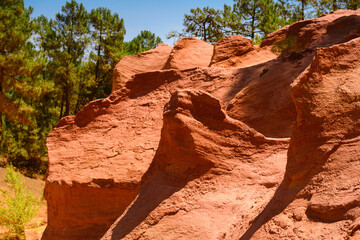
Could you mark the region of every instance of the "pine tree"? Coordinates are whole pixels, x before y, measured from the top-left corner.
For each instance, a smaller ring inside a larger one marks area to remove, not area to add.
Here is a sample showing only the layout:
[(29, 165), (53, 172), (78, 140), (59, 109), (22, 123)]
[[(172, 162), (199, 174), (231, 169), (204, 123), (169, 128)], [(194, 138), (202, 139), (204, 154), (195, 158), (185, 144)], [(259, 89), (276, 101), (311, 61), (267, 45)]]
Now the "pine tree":
[(308, 0), (296, 0), (299, 1), (300, 5), (300, 15), (301, 13), (300, 17), (300, 20), (304, 20), (305, 18), (305, 11), (308, 4)]
[[(116, 13), (112, 14), (110, 10), (106, 8), (98, 8), (96, 9), (92, 9), (90, 14), (91, 34), (91, 38), (95, 52), (90, 52), (90, 61), (82, 68), (83, 73), (91, 73), (87, 70), (93, 68), (92, 74), (94, 75), (94, 79), (90, 87), (90, 94), (89, 99), (90, 101), (98, 98), (106, 97), (111, 93), (113, 68), (121, 59), (123, 51), (123, 41), (125, 33), (126, 33), (123, 19), (119, 17)], [(84, 89), (85, 85), (84, 85), (79, 88)], [(81, 96), (85, 97), (86, 93)]]
[(358, 0), (342, 0), (343, 8), (352, 10), (356, 10), (360, 8), (360, 1)]
[(277, 0), (277, 5), (279, 9), (280, 18), (281, 18), (283, 22), (283, 26), (296, 22), (301, 20), (301, 9), (300, 7), (295, 0)]
[(0, 75), (0, 129), (1, 133), (0, 140), (0, 154), (10, 162), (17, 166), (36, 166), (34, 159), (39, 159), (38, 156), (44, 154), (45, 146), (38, 141), (40, 136), (36, 118), (37, 114), (36, 103), (39, 99), (43, 91), (41, 83), (41, 72), (43, 71), (46, 59), (37, 51), (30, 39), (34, 25), (30, 17), (32, 11), (31, 7), (27, 8), (24, 7), (24, 2), (20, 0), (7, 0), (0, 2)]
[(253, 41), (257, 42), (268, 34), (288, 24), (293, 22), (293, 19), (286, 10), (290, 6), (285, 4), (285, 2), (276, 2), (273, 0), (234, 0), (234, 4), (233, 11), (241, 20), (241, 35), (248, 37), (250, 37)]
[(263, 0), (234, 0), (235, 2), (234, 6), (234, 10), (237, 14), (242, 16), (243, 20), (244, 30), (243, 35), (247, 37), (250, 37), (253, 41), (255, 38), (255, 34), (260, 33), (259, 26), (259, 21), (262, 16), (262, 12)]
[(158, 44), (162, 42), (161, 38), (157, 36), (153, 33), (147, 30), (142, 30), (138, 35), (129, 42), (125, 42), (124, 45), (124, 54), (127, 55), (134, 55), (151, 49), (156, 48)]
[(42, 69), (44, 63), (42, 59), (37, 57), (33, 50), (34, 46), (29, 40), (31, 36), (32, 28), (32, 23), (30, 19), (30, 15), (32, 11), (31, 7), (25, 9), (23, 0), (5, 0), (0, 2), (0, 91), (0, 113), (5, 115), (7, 120), (13, 120), (21, 123), (28, 124), (31, 122), (29, 116), (31, 109), (28, 105), (26, 100), (37, 95), (34, 85), (34, 80)]
[(92, 91), (90, 98), (92, 101), (94, 98), (105, 97), (111, 93), (112, 70), (121, 58), (123, 41), (125, 33), (126, 33), (123, 19), (119, 17), (117, 13), (112, 14), (110, 10), (106, 8), (99, 8), (91, 10), (90, 21), (92, 28), (92, 39), (95, 44), (95, 52), (90, 55), (96, 64), (95, 65), (95, 86)]
[(241, 12), (236, 12), (233, 10), (237, 8), (236, 7), (235, 5), (233, 9), (231, 6), (225, 4), (223, 10), (220, 15), (217, 19), (221, 27), (221, 30), (225, 36), (236, 35), (241, 35), (243, 34), (245, 30), (242, 21), (243, 16)]
[(54, 73), (53, 77), (57, 86), (61, 88), (62, 94), (60, 100), (60, 118), (68, 115), (73, 112), (72, 104), (74, 95), (76, 94), (79, 76), (79, 66), (81, 66), (82, 60), (89, 42), (88, 34), (89, 32), (89, 27), (88, 14), (83, 5), (78, 3), (74, 0), (67, 2), (62, 8), (62, 12), (56, 14), (55, 20), (50, 20), (50, 24), (51, 28), (47, 34), (47, 40), (46, 49), (49, 55), (50, 60), (49, 67), (50, 71)]
[(262, 36), (266, 36), (266, 35), (275, 31), (285, 26), (293, 23), (299, 20), (299, 12), (298, 8), (291, 3), (291, 1), (281, 0), (277, 1), (269, 0), (263, 0), (263, 4), (261, 7), (261, 17), (259, 18), (259, 22), (258, 27), (260, 31)]
[(358, 0), (310, 0), (309, 2), (316, 11), (316, 17), (320, 16), (322, 14), (326, 14), (330, 12), (331, 11), (335, 11), (339, 9), (346, 9), (355, 10), (359, 8), (360, 8), (360, 1)]
[(183, 24), (185, 28), (183, 31), (191, 35), (191, 36), (198, 37), (204, 41), (212, 43), (216, 42), (225, 36), (221, 30), (221, 26), (218, 21), (217, 21), (221, 12), (212, 8), (205, 7), (202, 9), (198, 8), (190, 10), (190, 14), (185, 14), (185, 16)]
[(122, 45), (124, 37), (126, 32), (123, 19), (119, 17), (117, 13), (112, 14), (110, 10), (106, 8), (99, 8), (95, 9), (92, 9), (90, 15), (90, 23), (92, 27), (91, 31), (92, 33), (92, 39), (95, 44), (94, 48), (95, 48), (97, 58), (96, 61), (96, 70), (95, 75), (98, 75), (99, 66), (101, 65), (101, 61), (108, 61), (112, 67), (121, 59), (122, 51)]

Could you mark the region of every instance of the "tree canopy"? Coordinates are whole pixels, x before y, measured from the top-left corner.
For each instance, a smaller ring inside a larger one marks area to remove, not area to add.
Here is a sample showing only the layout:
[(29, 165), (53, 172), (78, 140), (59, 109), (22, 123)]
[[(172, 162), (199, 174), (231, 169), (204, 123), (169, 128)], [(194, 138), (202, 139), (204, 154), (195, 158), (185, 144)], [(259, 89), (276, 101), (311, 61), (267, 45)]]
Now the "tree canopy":
[(124, 53), (127, 55), (134, 55), (140, 52), (143, 52), (151, 49), (156, 48), (157, 45), (162, 42), (161, 38), (159, 37), (147, 30), (143, 30), (134, 38), (130, 41), (124, 44)]
[(221, 29), (219, 22), (217, 18), (219, 17), (220, 11), (209, 7), (205, 7), (202, 9), (198, 8), (190, 10), (190, 14), (184, 14), (184, 22), (183, 24), (185, 27), (184, 31), (191, 34), (192, 36), (199, 37), (205, 41), (212, 43), (217, 41), (221, 39), (224, 35)]
[(37, 77), (43, 66), (43, 61), (35, 53), (34, 46), (29, 40), (32, 34), (32, 22), (30, 16), (33, 8), (25, 8), (23, 1), (14, 0), (0, 1), (0, 53), (0, 113), (3, 114), (10, 120), (26, 124), (31, 123), (29, 114), (31, 111), (27, 103), (28, 98), (37, 96), (39, 89), (36, 85), (36, 82), (31, 80)]
[(360, 2), (357, 0), (234, 0), (233, 6), (225, 5), (223, 9), (218, 10), (213, 8), (205, 7), (201, 9), (197, 8), (190, 9), (190, 13), (184, 15), (184, 20), (183, 24), (184, 28), (181, 32), (172, 31), (168, 34), (167, 38), (187, 36), (191, 36), (199, 38), (210, 43), (213, 43), (224, 37), (232, 35), (241, 35), (252, 39), (255, 43), (259, 42), (268, 34), (286, 25), (308, 18), (317, 17), (324, 13), (342, 8), (347, 9), (356, 9), (360, 7)]

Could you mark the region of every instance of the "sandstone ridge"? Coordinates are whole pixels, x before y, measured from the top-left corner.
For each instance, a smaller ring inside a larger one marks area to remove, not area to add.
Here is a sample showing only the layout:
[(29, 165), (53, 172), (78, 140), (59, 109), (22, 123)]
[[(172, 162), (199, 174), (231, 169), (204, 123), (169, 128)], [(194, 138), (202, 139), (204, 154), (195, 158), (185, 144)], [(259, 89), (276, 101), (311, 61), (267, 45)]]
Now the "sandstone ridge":
[[(260, 46), (253, 46), (249, 40), (238, 36), (227, 37), (213, 46), (194, 38), (183, 38), (173, 47), (162, 45), (150, 51), (122, 59), (114, 70), (113, 93), (107, 98), (91, 102), (76, 115), (63, 118), (48, 136), (49, 166), (46, 182), (45, 197), (48, 203), (48, 225), (42, 239), (271, 239), (358, 239), (360, 235), (360, 157), (360, 10), (350, 11), (340, 10), (316, 19), (301, 21), (285, 27), (267, 36)], [(279, 56), (269, 49), (290, 36), (296, 40), (296, 51), (283, 53)]]

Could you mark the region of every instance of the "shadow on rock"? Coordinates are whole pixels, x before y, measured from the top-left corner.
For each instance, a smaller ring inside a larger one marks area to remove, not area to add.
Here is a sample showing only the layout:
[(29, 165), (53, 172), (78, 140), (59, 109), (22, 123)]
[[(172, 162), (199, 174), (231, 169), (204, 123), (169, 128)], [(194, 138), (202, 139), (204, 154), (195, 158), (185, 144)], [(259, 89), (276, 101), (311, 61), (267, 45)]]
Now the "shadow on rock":
[(170, 185), (168, 184), (165, 176), (156, 175), (158, 176), (152, 176), (142, 189), (140, 193), (134, 202), (126, 212), (116, 224), (112, 231), (111, 239), (122, 239), (131, 232), (146, 219), (153, 210), (158, 207), (161, 202), (169, 197), (176, 192), (182, 189), (183, 186)]

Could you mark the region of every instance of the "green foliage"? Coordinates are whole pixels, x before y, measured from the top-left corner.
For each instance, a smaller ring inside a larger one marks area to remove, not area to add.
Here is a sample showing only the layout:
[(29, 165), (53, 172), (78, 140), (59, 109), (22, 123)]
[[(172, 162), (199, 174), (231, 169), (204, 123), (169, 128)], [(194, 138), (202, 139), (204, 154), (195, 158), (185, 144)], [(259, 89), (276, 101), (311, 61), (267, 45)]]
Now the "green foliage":
[(157, 36), (153, 33), (147, 30), (143, 30), (142, 32), (129, 42), (125, 42), (124, 45), (124, 54), (127, 55), (134, 55), (151, 49), (156, 48), (158, 44), (162, 42), (161, 38)]
[(40, 200), (33, 197), (33, 195), (29, 191), (24, 188), (24, 183), (21, 178), (20, 173), (16, 171), (12, 165), (8, 165), (6, 168), (6, 174), (5, 176), (8, 183), (8, 189), (3, 191), (0, 200), (0, 225), (5, 227), (14, 233), (18, 239), (25, 239), (24, 230), (25, 224), (29, 222), (36, 214), (40, 207)]
[(241, 12), (236, 12), (236, 7), (232, 8), (232, 7), (225, 4), (223, 10), (217, 18), (221, 27), (221, 30), (225, 36), (236, 35), (242, 35), (245, 30), (245, 27), (242, 21), (243, 16)]
[(184, 14), (184, 20), (183, 24), (185, 28), (183, 31), (191, 36), (198, 37), (203, 40), (212, 43), (216, 42), (225, 36), (221, 30), (221, 26), (218, 20), (220, 11), (209, 7), (205, 7), (202, 9), (198, 8), (190, 10), (190, 14)]
[(294, 15), (295, 11), (293, 5), (289, 3), (291, 1), (283, 0), (234, 0), (234, 12), (239, 16), (241, 16), (241, 23), (243, 27), (241, 34), (252, 39), (255, 43), (259, 43), (266, 35), (284, 26), (292, 23), (298, 20), (296, 16)]
[(357, 0), (234, 0), (233, 6), (229, 6), (225, 4), (223, 10), (218, 10), (208, 7), (191, 9), (189, 14), (185, 14), (183, 26), (185, 27), (182, 32), (171, 31), (166, 38), (179, 38), (185, 36), (194, 36), (210, 43), (213, 43), (224, 37), (232, 35), (241, 35), (252, 39), (255, 44), (259, 44), (266, 35), (275, 31), (286, 25), (292, 24), (297, 21), (318, 16), (323, 13), (327, 13), (332, 10), (336, 10), (341, 8), (348, 9), (356, 9), (360, 7), (360, 2)]
[(169, 39), (173, 38), (173, 44), (174, 44), (182, 37), (186, 37), (186, 33), (183, 32), (179, 32), (175, 30), (171, 30), (166, 36), (167, 39)]
[(341, 8), (347, 9), (356, 10), (359, 8), (360, 8), (360, 1), (358, 0), (342, 0)]
[(259, 34), (255, 34), (255, 39), (254, 37), (253, 44), (256, 45), (260, 45), (263, 39)]
[(41, 74), (44, 69), (46, 62), (46, 58), (36, 50), (35, 46), (29, 41), (32, 34), (32, 30), (34, 23), (30, 18), (31, 8), (25, 9), (23, 1), (15, 0), (7, 0), (0, 2), (0, 76), (0, 155), (17, 165), (35, 166), (34, 161), (27, 161), (31, 159), (40, 160), (39, 155), (44, 156), (45, 148), (45, 144), (41, 144), (38, 140), (43, 137), (43, 143), (46, 138), (42, 135), (41, 128), (37, 127), (38, 114), (36, 104), (42, 96), (45, 89), (41, 81)]
[(29, 98), (37, 96), (39, 92), (35, 81), (43, 67), (44, 62), (43, 59), (35, 54), (34, 47), (29, 41), (32, 29), (32, 23), (29, 17), (33, 9), (24, 7), (24, 2), (20, 0), (5, 0), (0, 2), (0, 91), (0, 114), (5, 114), (8, 119), (25, 124), (31, 124), (29, 117), (32, 109), (29, 105)]
[(31, 125), (23, 125), (5, 121), (5, 117), (3, 116), (4, 133), (3, 140), (1, 143), (1, 149), (5, 149), (3, 156), (7, 158), (8, 162), (22, 169), (27, 169), (26, 174), (30, 176), (37, 173), (45, 174), (47, 164), (46, 159), (47, 154), (45, 145), (46, 133), (49, 132), (50, 128), (42, 130), (44, 128), (39, 126), (38, 122), (36, 122)]
[(262, 11), (262, 7), (265, 3), (265, 1), (263, 0), (237, 0), (239, 1), (235, 1), (234, 8), (234, 10), (237, 14), (242, 16), (243, 23), (244, 27), (244, 31), (242, 33), (244, 36), (249, 37), (253, 40), (255, 39), (255, 35), (256, 33), (260, 33), (259, 27), (261, 20), (262, 16), (263, 18)]
[(113, 69), (120, 60), (123, 53), (123, 41), (125, 33), (126, 33), (123, 19), (119, 17), (116, 13), (112, 14), (110, 10), (106, 8), (98, 8), (96, 9), (92, 9), (89, 15), (90, 25), (90, 37), (92, 50), (87, 61), (83, 61), (82, 65), (78, 66), (79, 71), (78, 80), (78, 90), (76, 100), (75, 111), (79, 111), (84, 105), (93, 100), (99, 98), (105, 98), (111, 93)]
[(293, 16), (289, 14), (288, 9), (290, 8), (290, 4), (286, 6), (286, 3), (282, 3), (276, 2), (272, 0), (263, 0), (263, 5), (261, 5), (261, 14), (259, 17), (258, 28), (262, 37), (264, 37), (270, 33), (271, 33), (286, 25), (290, 24), (296, 21), (297, 20), (293, 18)]
[[(83, 5), (78, 3), (74, 0), (70, 2), (66, 2), (65, 6), (62, 7), (62, 12), (57, 14), (54, 22), (51, 21), (52, 29), (50, 33), (53, 38), (46, 39), (49, 41), (50, 45), (48, 53), (52, 60), (51, 66), (56, 69), (54, 76), (56, 86), (61, 87), (62, 95), (60, 105), (60, 117), (70, 115), (68, 114), (73, 113), (74, 105), (72, 105), (74, 93), (76, 95), (77, 85), (77, 80), (79, 76), (79, 69), (76, 67), (81, 64), (89, 39), (87, 35), (89, 32), (89, 27), (88, 14)], [(64, 104), (66, 109), (63, 111)]]
[(123, 47), (122, 48), (124, 36), (126, 32), (123, 19), (119, 17), (117, 13), (112, 14), (109, 9), (100, 7), (96, 9), (92, 9), (89, 17), (91, 26), (91, 36), (92, 44), (96, 53), (97, 58), (92, 59), (96, 62), (101, 61), (111, 64), (111, 68), (121, 59)]
[(316, 17), (318, 17), (322, 14), (326, 14), (330, 12), (330, 11), (334, 11), (340, 9), (346, 9), (355, 10), (359, 8), (360, 8), (360, 1), (358, 0), (309, 0), (309, 4), (315, 9), (315, 13)]
[(308, 47), (306, 46), (305, 46), (299, 42), (297, 37), (295, 36), (289, 36), (285, 38), (278, 42), (273, 43), (273, 45), (271, 49), (271, 51), (275, 53), (280, 54), (281, 57), (296, 57), (303, 51)]
[(173, 31), (168, 34), (167, 38), (187, 36), (194, 36), (210, 43), (213, 43), (226, 36), (235, 35), (242, 35), (252, 39), (257, 45), (268, 34), (286, 25), (293, 23), (299, 19), (298, 15), (300, 11), (298, 7), (293, 4), (290, 0), (234, 0), (233, 6), (229, 6), (225, 4), (223, 10), (216, 10), (212, 8), (206, 7), (202, 9), (198, 8), (190, 10), (191, 14), (185, 14), (184, 19), (184, 28), (182, 33), (180, 33)]

